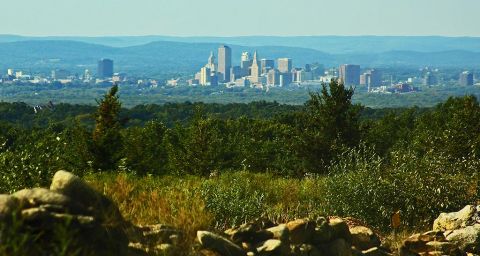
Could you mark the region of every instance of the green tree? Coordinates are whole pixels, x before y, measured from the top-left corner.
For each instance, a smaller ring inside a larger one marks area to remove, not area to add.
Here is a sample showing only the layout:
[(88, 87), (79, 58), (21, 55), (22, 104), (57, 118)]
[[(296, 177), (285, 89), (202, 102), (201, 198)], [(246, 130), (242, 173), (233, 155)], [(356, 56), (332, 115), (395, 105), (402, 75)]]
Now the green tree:
[(310, 93), (310, 98), (305, 105), (305, 112), (301, 114), (299, 125), (298, 136), (300, 142), (297, 149), (300, 158), (303, 159), (303, 165), (306, 171), (315, 172), (325, 172), (326, 168), (336, 155), (345, 150), (345, 147), (353, 147), (359, 144), (360, 138), (360, 131), (359, 120), (362, 107), (360, 105), (352, 103), (352, 97), (354, 93), (354, 88), (347, 88), (342, 84), (332, 79), (329, 85), (323, 84), (321, 92)]
[(120, 133), (121, 125), (119, 114), (121, 108), (121, 104), (118, 97), (118, 86), (114, 85), (110, 90), (98, 104), (98, 108), (95, 114), (95, 127), (93, 133), (93, 142), (94, 148), (93, 150), (95, 159), (93, 163), (94, 168), (104, 170), (111, 170), (115, 168), (117, 163), (120, 158), (120, 151), (122, 147), (122, 138)]

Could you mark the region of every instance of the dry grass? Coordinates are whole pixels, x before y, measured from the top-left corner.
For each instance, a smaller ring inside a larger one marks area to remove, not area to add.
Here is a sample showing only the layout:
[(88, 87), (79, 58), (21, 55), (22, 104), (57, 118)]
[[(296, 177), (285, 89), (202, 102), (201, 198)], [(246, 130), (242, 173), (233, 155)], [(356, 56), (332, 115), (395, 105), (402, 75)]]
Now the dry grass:
[(186, 252), (191, 252), (197, 230), (209, 229), (212, 225), (213, 219), (213, 215), (206, 211), (204, 202), (196, 192), (198, 187), (198, 181), (194, 178), (186, 180), (166, 178), (132, 177), (125, 174), (120, 174), (116, 176), (106, 175), (87, 177), (87, 181), (94, 187), (109, 197), (117, 204), (125, 219), (137, 225), (142, 225), (165, 224), (173, 226), (185, 233), (185, 239), (179, 246)]

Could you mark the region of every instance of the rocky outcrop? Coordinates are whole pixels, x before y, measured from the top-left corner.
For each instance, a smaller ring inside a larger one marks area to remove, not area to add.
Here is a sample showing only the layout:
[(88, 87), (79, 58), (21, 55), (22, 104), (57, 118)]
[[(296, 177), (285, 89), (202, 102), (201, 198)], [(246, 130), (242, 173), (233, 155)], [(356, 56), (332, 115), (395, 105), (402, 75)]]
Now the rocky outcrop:
[(405, 256), (416, 255), (463, 255), (472, 254), (476, 255), (480, 254), (480, 207), (471, 205), (468, 205), (457, 212), (445, 213), (441, 213), (438, 218), (434, 221), (433, 230), (422, 234), (415, 234), (405, 240), (401, 248), (401, 255)]
[[(288, 255), (333, 256), (351, 256), (355, 251), (355, 255), (392, 255), (385, 249), (380, 247), (380, 241), (378, 237), (373, 231), (366, 227), (349, 227), (343, 219), (339, 218), (318, 218), (317, 220), (301, 219), (294, 220), (283, 224), (273, 225), (265, 225), (259, 222), (248, 223), (225, 231), (223, 236), (218, 235), (205, 231), (198, 231), (198, 239), (203, 248), (212, 253), (207, 255), (267, 255), (284, 256)], [(229, 248), (227, 253), (226, 248)]]
[[(142, 226), (135, 226), (124, 220), (117, 206), (109, 199), (92, 188), (80, 178), (68, 172), (60, 171), (54, 175), (50, 189), (40, 188), (24, 189), (10, 195), (0, 195), (0, 218), (1, 232), (10, 232), (19, 237), (23, 235), (29, 239), (25, 255), (48, 255), (57, 250), (64, 250), (66, 254), (85, 255), (178, 255), (175, 246), (183, 237), (182, 233), (172, 227), (164, 225)], [(4, 241), (0, 232), (0, 243)]]

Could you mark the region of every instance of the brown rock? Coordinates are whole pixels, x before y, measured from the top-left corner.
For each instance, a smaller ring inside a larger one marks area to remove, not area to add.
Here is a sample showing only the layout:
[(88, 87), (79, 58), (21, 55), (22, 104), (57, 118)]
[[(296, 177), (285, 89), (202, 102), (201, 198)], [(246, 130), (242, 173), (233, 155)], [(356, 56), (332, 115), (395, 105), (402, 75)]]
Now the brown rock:
[(287, 223), (286, 226), (289, 231), (290, 238), (290, 242), (293, 244), (299, 244), (310, 243), (312, 237), (315, 231), (315, 222), (307, 219), (298, 219)]

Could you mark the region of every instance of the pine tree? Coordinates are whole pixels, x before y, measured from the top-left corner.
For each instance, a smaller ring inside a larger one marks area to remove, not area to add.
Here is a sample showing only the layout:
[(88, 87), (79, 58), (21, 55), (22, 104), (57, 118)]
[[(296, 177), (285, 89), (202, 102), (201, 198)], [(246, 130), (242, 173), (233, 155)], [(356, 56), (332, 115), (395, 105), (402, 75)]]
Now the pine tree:
[(112, 170), (116, 168), (116, 164), (119, 159), (119, 155), (122, 145), (122, 139), (120, 133), (121, 125), (119, 115), (121, 108), (121, 104), (118, 95), (118, 85), (114, 85), (110, 90), (98, 104), (98, 108), (95, 114), (95, 127), (93, 133), (94, 150), (95, 156), (94, 167), (103, 170)]

